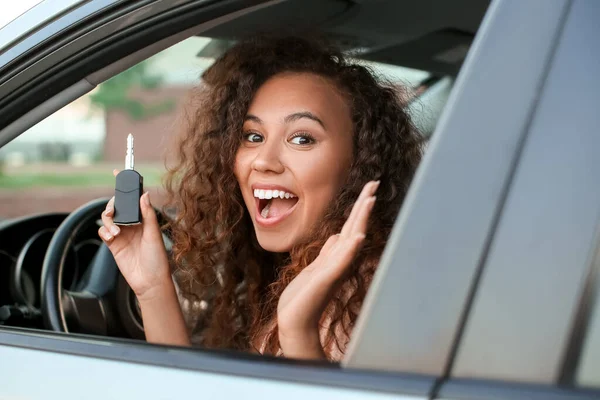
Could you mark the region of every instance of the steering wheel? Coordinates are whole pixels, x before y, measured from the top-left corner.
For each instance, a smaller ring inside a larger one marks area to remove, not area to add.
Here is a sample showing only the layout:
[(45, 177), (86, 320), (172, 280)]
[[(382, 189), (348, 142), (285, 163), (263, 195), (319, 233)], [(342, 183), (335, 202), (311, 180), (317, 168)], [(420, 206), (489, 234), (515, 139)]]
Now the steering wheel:
[(109, 198), (100, 198), (92, 201), (80, 207), (67, 216), (54, 233), (46, 252), (42, 267), (41, 292), (41, 308), (45, 326), (51, 330), (59, 332), (76, 332), (110, 336), (129, 337), (143, 339), (144, 334), (140, 311), (134, 294), (121, 274), (108, 247), (103, 243), (95, 255), (82, 278), (77, 284), (75, 292), (62, 288), (64, 266), (69, 250), (82, 229), (96, 223), (107, 204)]

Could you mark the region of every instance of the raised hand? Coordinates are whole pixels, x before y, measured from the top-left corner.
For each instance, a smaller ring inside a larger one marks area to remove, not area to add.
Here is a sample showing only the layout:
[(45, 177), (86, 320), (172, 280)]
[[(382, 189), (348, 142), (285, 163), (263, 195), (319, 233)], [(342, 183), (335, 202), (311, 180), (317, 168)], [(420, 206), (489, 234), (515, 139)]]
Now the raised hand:
[(350, 215), (339, 234), (330, 237), (326, 242), (317, 258), (308, 266), (286, 287), (279, 300), (277, 312), (279, 339), (282, 350), (286, 357), (303, 358), (325, 358), (319, 338), (319, 321), (331, 297), (348, 272), (351, 264), (361, 247), (365, 239), (368, 220), (376, 199), (374, 195), (379, 185), (379, 181), (371, 181), (365, 185), (353, 207)]

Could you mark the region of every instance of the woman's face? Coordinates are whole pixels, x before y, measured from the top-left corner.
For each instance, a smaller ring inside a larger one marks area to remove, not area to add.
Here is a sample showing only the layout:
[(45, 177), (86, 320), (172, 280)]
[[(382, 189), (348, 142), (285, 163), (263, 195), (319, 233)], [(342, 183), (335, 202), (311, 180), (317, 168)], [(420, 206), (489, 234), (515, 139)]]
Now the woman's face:
[(236, 155), (235, 172), (245, 203), (253, 222), (258, 241), (263, 249), (274, 252), (287, 252), (305, 236), (312, 227), (318, 224), (324, 213), (345, 180), (352, 161), (353, 130), (349, 106), (331, 81), (313, 74), (286, 73), (272, 77), (259, 88), (250, 106), (243, 125), (243, 139)]

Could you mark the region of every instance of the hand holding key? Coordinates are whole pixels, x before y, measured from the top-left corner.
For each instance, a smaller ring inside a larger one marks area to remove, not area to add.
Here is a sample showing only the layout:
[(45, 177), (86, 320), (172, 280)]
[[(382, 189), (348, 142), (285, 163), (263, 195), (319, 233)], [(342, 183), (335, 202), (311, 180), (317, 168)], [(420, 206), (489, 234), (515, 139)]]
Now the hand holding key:
[[(102, 214), (102, 220), (105, 224), (99, 229), (99, 234), (111, 251), (122, 274), (138, 298), (141, 309), (146, 340), (150, 342), (170, 345), (189, 346), (190, 342), (174, 284), (171, 278), (169, 268), (167, 256), (159, 226), (154, 210), (150, 203), (149, 194), (145, 193), (140, 200), (142, 223), (136, 225), (119, 227), (113, 223), (114, 205), (114, 198), (109, 201), (106, 209)], [(115, 176), (118, 171), (114, 170)]]
[[(167, 256), (159, 224), (148, 194), (132, 196), (122, 196), (119, 192), (119, 184), (117, 180), (115, 196), (109, 201), (105, 210), (102, 214), (103, 225), (99, 230), (99, 235), (110, 249), (121, 272), (128, 283), (141, 301), (143, 297), (151, 296), (159, 289), (163, 289), (165, 285), (172, 285)], [(134, 172), (139, 175), (133, 168), (133, 142), (130, 134), (128, 141), (128, 150), (126, 160), (126, 171), (113, 170), (114, 177), (125, 172)], [(125, 226), (118, 226), (115, 222), (115, 212), (128, 215), (121, 219)], [(115, 211), (115, 199), (119, 208)]]
[[(108, 203), (106, 209), (102, 214), (103, 225), (99, 230), (99, 235), (110, 249), (121, 272), (138, 299), (142, 314), (144, 329), (147, 341), (162, 344), (186, 346), (191, 344), (173, 281), (171, 278), (169, 264), (158, 221), (148, 193), (142, 194), (142, 177), (134, 170), (133, 153), (133, 138), (130, 134), (127, 142), (126, 169), (121, 172), (115, 169), (112, 173), (116, 176), (115, 196)], [(118, 177), (124, 173), (133, 179), (127, 182), (132, 183), (133, 191), (130, 191), (130, 186), (124, 187)], [(120, 227), (115, 224), (115, 218), (121, 216), (120, 223), (124, 225)]]

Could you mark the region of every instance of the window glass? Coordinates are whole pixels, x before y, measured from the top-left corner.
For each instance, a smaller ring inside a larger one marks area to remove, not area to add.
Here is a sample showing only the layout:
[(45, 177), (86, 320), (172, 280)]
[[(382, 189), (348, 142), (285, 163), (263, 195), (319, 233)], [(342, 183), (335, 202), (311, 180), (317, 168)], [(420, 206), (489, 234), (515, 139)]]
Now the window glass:
[[(73, 102), (36, 125), (0, 149), (0, 219), (46, 212), (69, 212), (90, 200), (105, 196), (111, 196), (115, 185), (111, 170), (124, 167), (126, 137), (129, 132), (134, 135), (136, 168), (144, 177), (145, 189), (159, 191), (163, 169), (164, 148), (168, 145), (181, 106), (189, 89), (198, 82), (198, 77), (230, 43), (203, 37), (191, 37), (155, 55), (101, 84), (90, 93)], [(424, 71), (367, 61), (361, 61), (382, 77), (407, 87), (416, 107), (411, 107), (416, 117), (440, 112), (433, 107), (435, 101), (445, 103), (445, 97), (436, 96), (426, 104), (415, 98), (428, 90), (430, 74)], [(153, 200), (160, 203), (160, 193), (152, 193)]]

